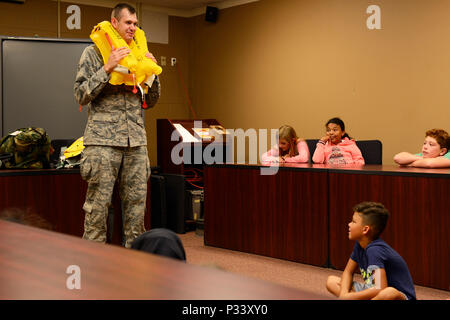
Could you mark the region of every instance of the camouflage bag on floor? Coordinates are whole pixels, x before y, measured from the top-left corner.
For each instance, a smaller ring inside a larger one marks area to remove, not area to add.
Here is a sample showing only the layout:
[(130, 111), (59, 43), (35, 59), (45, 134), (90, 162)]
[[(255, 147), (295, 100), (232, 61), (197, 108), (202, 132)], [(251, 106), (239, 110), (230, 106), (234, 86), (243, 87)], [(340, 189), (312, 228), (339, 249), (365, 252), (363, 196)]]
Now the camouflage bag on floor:
[(0, 154), (10, 154), (13, 156), (8, 159), (3, 160), (0, 167), (2, 168), (11, 169), (15, 168), (20, 169), (29, 168), (40, 169), (49, 167), (49, 161), (51, 150), (51, 142), (45, 130), (41, 128), (30, 127), (19, 129), (12, 133), (4, 137), (0, 141)]

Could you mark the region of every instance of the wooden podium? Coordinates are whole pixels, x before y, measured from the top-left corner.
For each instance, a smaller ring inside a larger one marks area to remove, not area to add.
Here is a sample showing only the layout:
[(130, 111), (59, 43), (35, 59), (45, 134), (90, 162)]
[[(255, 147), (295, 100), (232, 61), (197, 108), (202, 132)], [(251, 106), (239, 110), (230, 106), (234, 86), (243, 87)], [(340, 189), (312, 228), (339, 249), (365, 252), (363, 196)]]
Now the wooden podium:
[[(153, 201), (160, 201), (165, 207), (166, 213), (156, 211), (151, 213), (154, 217), (166, 214), (166, 225), (161, 225), (179, 233), (183, 233), (188, 230), (192, 230), (199, 226), (195, 224), (203, 222), (203, 217), (197, 220), (193, 218), (194, 202), (198, 203), (199, 199), (193, 199), (195, 191), (203, 190), (203, 166), (217, 160), (219, 164), (226, 162), (226, 157), (232, 155), (229, 151), (232, 145), (227, 143), (227, 135), (217, 134), (219, 132), (227, 132), (216, 119), (190, 120), (157, 119), (157, 161), (161, 171), (160, 175), (165, 195), (162, 199)], [(219, 126), (218, 130), (208, 130), (212, 127)], [(205, 130), (209, 133), (201, 137)]]
[(216, 157), (222, 159), (222, 163), (226, 162), (226, 156), (230, 155), (227, 148), (229, 145), (224, 141), (200, 139), (194, 131), (195, 128), (208, 128), (211, 126), (221, 126), (217, 120), (213, 119), (191, 120), (157, 119), (157, 157), (158, 165), (163, 173), (168, 173), (186, 175), (186, 170), (195, 168), (201, 170), (205, 163), (203, 153), (206, 147), (213, 142), (218, 146), (217, 150), (221, 151), (221, 156)]

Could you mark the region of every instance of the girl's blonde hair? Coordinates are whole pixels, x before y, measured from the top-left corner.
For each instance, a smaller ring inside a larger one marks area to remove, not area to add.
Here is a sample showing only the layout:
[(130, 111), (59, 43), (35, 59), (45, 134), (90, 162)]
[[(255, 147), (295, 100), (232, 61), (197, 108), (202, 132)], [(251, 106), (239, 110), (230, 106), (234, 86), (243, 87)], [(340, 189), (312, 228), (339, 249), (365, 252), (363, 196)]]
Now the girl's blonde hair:
[(283, 154), (284, 153), (280, 148), (279, 150), (279, 154), (282, 155), (288, 154), (290, 158), (291, 157), (298, 155), (297, 145), (298, 137), (293, 127), (286, 125), (284, 125), (279, 128), (279, 140), (282, 139), (289, 143), (289, 148), (287, 152)]

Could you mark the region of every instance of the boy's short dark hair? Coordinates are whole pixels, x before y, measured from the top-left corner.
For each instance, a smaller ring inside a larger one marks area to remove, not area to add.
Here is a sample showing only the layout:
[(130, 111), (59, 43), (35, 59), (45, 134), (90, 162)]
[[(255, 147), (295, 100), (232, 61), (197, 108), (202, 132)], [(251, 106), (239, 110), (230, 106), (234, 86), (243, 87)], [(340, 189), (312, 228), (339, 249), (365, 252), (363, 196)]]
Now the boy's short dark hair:
[(359, 213), (363, 219), (363, 223), (372, 227), (373, 233), (373, 239), (378, 238), (385, 228), (390, 214), (388, 210), (384, 206), (383, 204), (375, 202), (363, 202), (354, 206), (353, 211)]

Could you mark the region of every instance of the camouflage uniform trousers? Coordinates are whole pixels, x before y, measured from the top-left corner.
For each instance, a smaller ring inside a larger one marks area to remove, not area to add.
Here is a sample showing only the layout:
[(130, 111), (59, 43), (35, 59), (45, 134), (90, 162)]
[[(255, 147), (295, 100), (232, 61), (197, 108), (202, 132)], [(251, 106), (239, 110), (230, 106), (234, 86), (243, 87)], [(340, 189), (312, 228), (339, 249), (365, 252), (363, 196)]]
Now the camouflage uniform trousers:
[(145, 232), (144, 219), (146, 206), (147, 186), (147, 181), (150, 176), (150, 165), (146, 146), (132, 147), (86, 146), (82, 154), (80, 169), (82, 178), (88, 182), (86, 198), (83, 208), (85, 212), (84, 230), (83, 239), (106, 243), (107, 216), (116, 179), (119, 178), (119, 192), (123, 209), (123, 231), (125, 239), (125, 247), (129, 248), (134, 239)]

